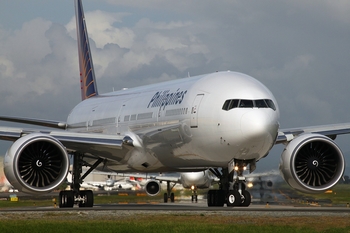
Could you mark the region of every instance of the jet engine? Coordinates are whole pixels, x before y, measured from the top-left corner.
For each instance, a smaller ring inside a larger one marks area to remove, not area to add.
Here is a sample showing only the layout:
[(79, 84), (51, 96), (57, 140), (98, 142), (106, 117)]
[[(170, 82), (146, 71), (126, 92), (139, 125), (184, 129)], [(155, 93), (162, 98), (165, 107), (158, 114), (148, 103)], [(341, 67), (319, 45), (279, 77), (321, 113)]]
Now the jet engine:
[(8, 180), (14, 187), (20, 191), (33, 194), (38, 193), (46, 193), (51, 191), (60, 185), (65, 179), (67, 175), (69, 167), (69, 158), (64, 146), (56, 139), (48, 135), (40, 133), (32, 133), (16, 140), (6, 153), (4, 161), (4, 171)]
[(145, 186), (145, 190), (147, 194), (147, 195), (151, 196), (155, 196), (159, 194), (161, 190), (161, 187), (158, 181), (155, 180), (151, 180), (147, 182)]
[(333, 187), (342, 177), (345, 167), (345, 162), (343, 154), (337, 144), (329, 138), (325, 136), (317, 134), (304, 134), (292, 140), (286, 147), (283, 152), (281, 157), (280, 170), (285, 181), (292, 187), (302, 192), (311, 193), (323, 192)]

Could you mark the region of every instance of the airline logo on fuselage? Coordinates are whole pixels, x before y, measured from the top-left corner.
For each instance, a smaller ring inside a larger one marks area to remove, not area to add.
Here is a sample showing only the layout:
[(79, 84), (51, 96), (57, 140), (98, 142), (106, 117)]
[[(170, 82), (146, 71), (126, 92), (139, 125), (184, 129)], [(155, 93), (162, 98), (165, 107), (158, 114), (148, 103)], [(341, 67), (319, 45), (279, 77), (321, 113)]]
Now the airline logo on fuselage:
[(163, 107), (164, 110), (167, 105), (174, 105), (181, 104), (188, 90), (182, 91), (179, 89), (178, 89), (174, 92), (170, 92), (170, 90), (160, 91), (156, 92), (150, 101), (147, 107), (148, 108), (159, 107)]

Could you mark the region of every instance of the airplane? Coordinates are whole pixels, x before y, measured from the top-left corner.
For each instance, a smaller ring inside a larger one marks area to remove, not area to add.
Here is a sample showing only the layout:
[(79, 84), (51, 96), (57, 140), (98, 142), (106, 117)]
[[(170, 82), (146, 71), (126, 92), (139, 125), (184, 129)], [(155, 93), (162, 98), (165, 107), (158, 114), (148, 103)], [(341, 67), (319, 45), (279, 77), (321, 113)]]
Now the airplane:
[(163, 199), (165, 204), (170, 198), (170, 202), (175, 202), (175, 195), (172, 191), (176, 184), (180, 184), (183, 188), (187, 189), (191, 189), (192, 193), (191, 199), (193, 203), (198, 201), (197, 189), (205, 189), (209, 188), (214, 184), (219, 182), (219, 180), (211, 174), (208, 168), (207, 170), (196, 172), (182, 172), (179, 174), (167, 174), (169, 173), (159, 175), (137, 174), (117, 174), (123, 176), (140, 178), (144, 179), (144, 182), (141, 182), (141, 186), (143, 186), (145, 191), (147, 195), (151, 196), (155, 196), (159, 194), (161, 190), (161, 185), (159, 184), (166, 181), (166, 191)]
[(283, 181), (282, 177), (279, 171), (275, 170), (271, 170), (271, 171), (259, 173), (251, 174), (248, 175), (246, 181), (247, 188), (253, 196), (256, 196), (256, 193), (259, 193), (260, 199), (262, 199), (267, 191), (270, 192), (274, 189), (276, 189)]
[[(202, 171), (212, 167), (220, 181), (219, 189), (208, 191), (207, 197), (208, 206), (250, 206), (251, 198), (246, 186), (244, 171), (254, 172), (257, 162), (267, 156), (274, 145), (283, 143), (285, 147), (281, 156), (280, 169), (284, 179), (291, 187), (303, 192), (323, 192), (334, 186), (343, 176), (345, 166), (344, 155), (334, 140), (338, 135), (350, 133), (350, 123), (309, 127), (303, 128), (280, 129), (279, 120), (279, 109), (276, 99), (268, 88), (255, 78), (242, 73), (227, 71), (216, 72), (102, 94), (98, 92), (84, 14), (81, 0), (75, 0), (81, 96), (83, 100), (73, 108), (65, 122), (21, 117), (1, 116), (2, 121), (49, 127), (51, 129), (28, 129), (20, 127), (0, 127), (0, 139), (13, 141), (4, 158), (4, 171), (10, 183), (18, 190), (36, 195), (49, 192), (57, 188), (66, 178), (70, 164), (70, 156), (73, 157), (73, 180), (70, 191), (61, 191), (59, 195), (60, 207), (72, 207), (76, 204), (82, 207), (93, 207), (93, 193), (89, 190), (80, 190), (80, 184), (93, 169), (120, 172), (189, 172)], [(82, 175), (82, 168), (86, 165), (91, 167)]]
[[(110, 175), (108, 175), (109, 177), (104, 181), (84, 181), (80, 184), (80, 188), (87, 189), (100, 190), (102, 189), (106, 191), (119, 190), (130, 190), (141, 187), (137, 184), (139, 183), (134, 181), (129, 179), (130, 180), (125, 179), (115, 180), (110, 177)], [(70, 171), (67, 176), (67, 182), (68, 184), (72, 184), (72, 175)]]
[(4, 175), (0, 175), (0, 192), (10, 192), (8, 191), (13, 190), (13, 187), (12, 186), (8, 181)]
[[(178, 175), (176, 174), (171, 175), (169, 174), (162, 174), (157, 176), (153, 175), (141, 174), (117, 174), (120, 176), (135, 177), (145, 179), (143, 183), (141, 183), (147, 195), (151, 196), (155, 196), (159, 194), (161, 190), (161, 185), (160, 187), (159, 182), (167, 182), (166, 191), (164, 194), (164, 202), (167, 203), (169, 198), (171, 202), (175, 202), (175, 195), (172, 191), (176, 184), (180, 184), (183, 188), (187, 189), (191, 189), (192, 193), (191, 199), (193, 203), (198, 201), (197, 189), (208, 189), (213, 185), (218, 183), (221, 181), (216, 177), (212, 175), (211, 168), (203, 171), (197, 172), (183, 172)], [(274, 187), (276, 187), (276, 183), (279, 183), (282, 179), (279, 171), (275, 170), (271, 170), (271, 171), (259, 173), (251, 174), (246, 175), (246, 190), (252, 191), (258, 189), (262, 198), (266, 190), (270, 190)]]

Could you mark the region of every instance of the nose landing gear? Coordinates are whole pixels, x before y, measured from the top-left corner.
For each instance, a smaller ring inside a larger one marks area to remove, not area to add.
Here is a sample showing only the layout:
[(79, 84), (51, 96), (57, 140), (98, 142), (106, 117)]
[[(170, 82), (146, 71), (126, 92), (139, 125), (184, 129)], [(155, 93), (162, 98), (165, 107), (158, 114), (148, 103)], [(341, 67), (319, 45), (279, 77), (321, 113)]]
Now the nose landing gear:
[[(220, 170), (216, 169), (211, 169), (211, 172), (217, 176), (220, 180), (219, 185), (219, 190), (209, 190), (207, 196), (207, 202), (208, 206), (212, 206), (221, 207), (225, 204), (229, 207), (240, 206), (244, 207), (248, 207), (251, 203), (251, 197), (250, 193), (246, 190), (246, 186), (245, 184), (246, 180), (244, 176), (243, 177), (243, 173), (246, 169), (246, 167), (249, 163), (252, 166), (249, 162), (243, 161), (235, 160), (233, 169), (229, 169), (229, 166)], [(238, 173), (236, 177), (234, 177), (234, 172)]]

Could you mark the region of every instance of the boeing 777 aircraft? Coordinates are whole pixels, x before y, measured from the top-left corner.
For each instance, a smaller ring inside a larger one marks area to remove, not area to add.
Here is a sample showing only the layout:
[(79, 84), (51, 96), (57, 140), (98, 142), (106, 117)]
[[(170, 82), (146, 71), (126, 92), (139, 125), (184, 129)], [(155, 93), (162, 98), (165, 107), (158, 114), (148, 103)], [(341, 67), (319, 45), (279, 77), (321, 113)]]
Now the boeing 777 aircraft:
[[(58, 187), (66, 178), (70, 164), (70, 156), (73, 156), (73, 179), (70, 191), (61, 191), (59, 195), (60, 207), (72, 207), (75, 203), (82, 207), (93, 207), (93, 191), (80, 191), (80, 185), (86, 176), (94, 169), (107, 170), (117, 172), (181, 172), (202, 171), (209, 168), (217, 172), (220, 183), (220, 189), (208, 191), (208, 206), (250, 206), (250, 195), (245, 186), (245, 177), (243, 173), (246, 169), (250, 172), (254, 171), (257, 161), (265, 157), (276, 143), (285, 143), (281, 158), (280, 169), (286, 182), (294, 188), (304, 192), (322, 192), (334, 186), (343, 175), (345, 164), (344, 157), (340, 149), (334, 141), (337, 135), (350, 133), (350, 123), (343, 124), (279, 130), (279, 109), (275, 98), (268, 88), (254, 78), (244, 74), (230, 71), (218, 72), (103, 94), (98, 92), (81, 0), (75, 0), (81, 94), (82, 100), (69, 114), (66, 122), (3, 116), (1, 120), (44, 126), (53, 128), (48, 130), (0, 127), (0, 139), (14, 141), (6, 153), (4, 161), (4, 171), (10, 183), (20, 191), (34, 194), (47, 193)], [(89, 166), (88, 171), (82, 175), (82, 166)]]
[(146, 182), (140, 183), (144, 188), (145, 192), (150, 196), (155, 196), (159, 194), (161, 190), (160, 182), (166, 182), (167, 186), (164, 195), (164, 202), (168, 202), (169, 198), (172, 203), (175, 199), (175, 195), (172, 191), (176, 184), (181, 184), (183, 188), (187, 189), (191, 189), (192, 193), (192, 202), (197, 202), (197, 189), (206, 189), (211, 187), (214, 183), (218, 183), (220, 181), (210, 172), (208, 168), (207, 170), (196, 172), (182, 172), (178, 175), (163, 174), (157, 176), (145, 174), (116, 174), (122, 176), (133, 177), (145, 179)]

